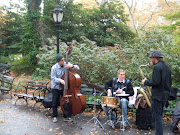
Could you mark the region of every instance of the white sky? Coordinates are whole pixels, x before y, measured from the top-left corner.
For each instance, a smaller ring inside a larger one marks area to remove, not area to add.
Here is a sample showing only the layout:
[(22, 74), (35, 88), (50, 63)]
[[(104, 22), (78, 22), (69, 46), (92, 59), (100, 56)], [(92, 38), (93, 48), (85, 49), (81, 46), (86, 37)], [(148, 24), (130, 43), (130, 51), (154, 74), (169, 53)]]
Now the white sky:
[[(24, 0), (0, 0), (0, 6), (7, 5), (5, 6), (9, 6), (10, 5), (10, 1), (15, 4), (20, 4), (21, 6), (25, 5), (23, 3)], [(141, 8), (145, 3), (147, 4), (151, 2), (151, 3), (156, 2), (158, 1), (156, 0), (132, 0), (138, 2), (138, 6), (141, 10)], [(167, 2), (174, 1), (180, 1), (180, 0), (167, 0)], [(125, 0), (129, 3), (130, 3), (133, 1), (131, 0)], [(80, 0), (74, 0), (74, 2), (78, 1)], [(103, 0), (99, 0), (97, 1), (101, 1)], [(122, 1), (124, 0), (119, 0)]]
[(19, 4), (22, 3), (23, 4), (22, 0), (0, 0), (0, 4), (1, 6), (4, 5), (9, 6), (10, 5), (10, 1), (15, 4)]
[[(0, 5), (5, 5), (9, 6), (10, 1), (13, 3), (19, 4), (20, 3), (24, 3), (22, 1), (24, 0), (0, 0)], [(151, 2), (149, 1), (153, 2), (151, 1), (157, 1), (155, 0), (146, 0), (146, 2), (148, 1)], [(74, 0), (74, 2), (78, 1), (79, 0)], [(100, 1), (102, 0), (97, 0)], [(127, 0), (127, 1), (128, 1), (129, 0)]]

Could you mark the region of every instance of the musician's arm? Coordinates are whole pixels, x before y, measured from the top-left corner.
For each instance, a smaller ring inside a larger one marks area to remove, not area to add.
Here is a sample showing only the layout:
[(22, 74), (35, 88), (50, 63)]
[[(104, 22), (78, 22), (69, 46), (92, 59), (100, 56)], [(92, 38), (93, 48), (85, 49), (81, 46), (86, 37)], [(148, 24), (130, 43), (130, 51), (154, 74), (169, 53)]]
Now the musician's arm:
[(80, 70), (79, 66), (77, 65), (73, 65), (72, 68), (76, 70)]
[(73, 64), (69, 63), (64, 66), (68, 69), (75, 70), (80, 70), (80, 68), (77, 64)]
[(105, 88), (107, 92), (107, 96), (112, 96), (112, 84), (113, 80), (112, 79), (105, 82)]
[(112, 93), (110, 89), (108, 89), (107, 92), (107, 96), (112, 96)]
[(108, 89), (112, 89), (112, 85), (113, 81), (112, 79), (107, 81), (106, 81), (104, 85), (105, 85), (106, 92)]
[(60, 81), (60, 77), (59, 79), (56, 75), (56, 70), (54, 66), (51, 68), (51, 80), (55, 83), (59, 83)]
[(64, 80), (58, 77), (57, 76), (56, 72), (57, 72), (54, 66), (51, 68), (51, 79), (53, 83), (53, 85), (57, 84), (61, 83), (60, 84), (64, 85), (65, 84)]
[(130, 94), (131, 97), (132, 95), (133, 97), (134, 93), (133, 87), (130, 81), (127, 85), (126, 94)]

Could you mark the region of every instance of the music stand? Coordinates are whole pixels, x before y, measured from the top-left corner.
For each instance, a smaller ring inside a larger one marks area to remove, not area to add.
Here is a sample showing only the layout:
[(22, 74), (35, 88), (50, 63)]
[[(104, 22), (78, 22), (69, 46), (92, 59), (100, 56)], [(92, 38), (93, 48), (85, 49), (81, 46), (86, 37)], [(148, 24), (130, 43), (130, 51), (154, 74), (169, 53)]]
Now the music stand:
[[(105, 130), (103, 126), (98, 119), (96, 113), (96, 105), (94, 102), (94, 113), (92, 118), (83, 125), (85, 125), (93, 120), (94, 120), (94, 126), (95, 128), (97, 123), (98, 123), (105, 133)], [(95, 99), (95, 102), (97, 100), (96, 97), (96, 90), (97, 89), (93, 88), (93, 95)], [(82, 127), (81, 128), (82, 130)]]

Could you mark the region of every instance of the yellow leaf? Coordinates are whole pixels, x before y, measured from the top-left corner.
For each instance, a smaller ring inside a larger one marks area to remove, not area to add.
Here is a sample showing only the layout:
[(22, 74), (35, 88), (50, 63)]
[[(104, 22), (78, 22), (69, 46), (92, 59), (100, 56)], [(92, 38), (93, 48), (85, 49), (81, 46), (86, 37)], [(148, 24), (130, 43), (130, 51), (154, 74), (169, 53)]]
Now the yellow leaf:
[(0, 120), (0, 123), (4, 123), (4, 120)]

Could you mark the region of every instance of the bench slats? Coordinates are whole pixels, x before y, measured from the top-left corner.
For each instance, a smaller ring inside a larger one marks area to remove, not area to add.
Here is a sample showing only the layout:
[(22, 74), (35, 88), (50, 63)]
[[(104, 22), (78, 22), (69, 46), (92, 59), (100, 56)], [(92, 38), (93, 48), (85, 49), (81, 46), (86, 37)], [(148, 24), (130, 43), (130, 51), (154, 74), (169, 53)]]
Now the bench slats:
[[(48, 90), (47, 85), (50, 83), (48, 82), (31, 81), (27, 81), (26, 87), (25, 85), (24, 87), (28, 90), (26, 91), (31, 91), (32, 93), (33, 94), (25, 93), (14, 93), (14, 95), (19, 97), (20, 98), (24, 97), (22, 98), (26, 99), (29, 98), (34, 100), (36, 101), (35, 105), (37, 102), (41, 102), (44, 98), (45, 95), (43, 96), (40, 95), (40, 92)], [(81, 84), (80, 90), (83, 95), (88, 98), (88, 96), (93, 96), (93, 92), (92, 94), (93, 88), (89, 88), (86, 84)], [(101, 107), (101, 104), (96, 102), (87, 101), (86, 104), (89, 105), (95, 105)], [(180, 88), (177, 94), (177, 100), (180, 100)], [(172, 108), (165, 108), (164, 111), (171, 111), (174, 109)], [(104, 89), (103, 93), (107, 91), (105, 90), (103, 85), (97, 85), (100, 87)], [(102, 91), (96, 90), (97, 94), (98, 97)], [(36, 91), (40, 91), (39, 92), (36, 96), (35, 93)]]
[(10, 91), (10, 89), (2, 86), (0, 86), (0, 90), (9, 91)]
[(14, 96), (19, 96), (26, 97), (28, 95), (24, 93), (14, 93)]
[[(47, 90), (48, 90), (47, 86), (49, 83), (50, 82), (46, 82), (32, 81), (27, 81), (26, 85), (25, 86), (17, 87), (15, 90), (14, 96), (17, 96), (18, 98), (15, 103), (15, 105), (17, 101), (22, 98), (23, 99), (25, 100), (28, 105), (27, 100), (28, 99), (35, 100), (36, 102), (33, 107), (34, 108), (36, 103), (41, 102), (43, 100)], [(19, 93), (18, 91), (19, 89)]]
[(15, 78), (13, 77), (1, 74), (0, 75), (0, 89), (4, 95), (5, 92), (8, 92), (10, 95), (12, 99), (12, 94), (11, 93), (13, 82)]
[(45, 85), (49, 84), (49, 82), (45, 82), (33, 81), (27, 81), (27, 83), (30, 83), (39, 84), (37, 83), (41, 84), (45, 84)]
[(41, 87), (46, 88), (46, 85), (42, 85), (34, 84), (27, 84), (26, 86), (29, 88), (37, 87)]
[[(85, 95), (89, 96), (92, 95), (92, 91), (93, 89), (88, 87), (86, 84), (81, 84), (81, 85), (80, 89), (82, 94)], [(95, 102), (91, 102), (89, 101), (85, 103), (88, 105), (94, 105), (94, 104), (98, 106), (102, 105)], [(180, 99), (180, 90), (179, 88), (176, 96), (177, 97), (176, 100), (179, 101)], [(164, 108), (164, 111), (168, 111), (172, 112), (174, 108)], [(106, 92), (103, 85), (97, 85), (105, 90), (103, 91)], [(100, 93), (102, 93), (102, 91), (96, 90), (98, 94), (97, 95)]]

